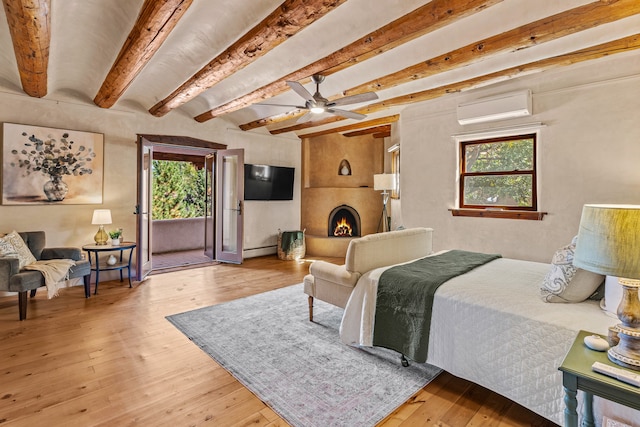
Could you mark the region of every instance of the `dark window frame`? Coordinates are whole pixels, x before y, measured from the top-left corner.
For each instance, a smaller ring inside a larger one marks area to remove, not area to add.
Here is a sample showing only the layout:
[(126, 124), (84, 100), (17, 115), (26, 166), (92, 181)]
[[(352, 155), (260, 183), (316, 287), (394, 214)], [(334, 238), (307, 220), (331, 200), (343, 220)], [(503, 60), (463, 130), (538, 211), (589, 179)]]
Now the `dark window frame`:
[[(477, 209), (487, 211), (497, 210), (506, 211), (537, 211), (537, 132), (513, 135), (460, 141), (459, 145), (460, 155), (459, 194), (459, 210)], [(504, 176), (507, 175), (531, 175), (532, 202), (530, 207), (514, 206), (496, 204), (492, 206), (468, 204), (464, 203), (464, 186), (466, 177), (482, 176)], [(532, 170), (523, 170), (494, 172), (466, 172), (466, 161), (465, 150), (467, 146), (472, 145), (498, 143), (523, 139), (533, 139)]]

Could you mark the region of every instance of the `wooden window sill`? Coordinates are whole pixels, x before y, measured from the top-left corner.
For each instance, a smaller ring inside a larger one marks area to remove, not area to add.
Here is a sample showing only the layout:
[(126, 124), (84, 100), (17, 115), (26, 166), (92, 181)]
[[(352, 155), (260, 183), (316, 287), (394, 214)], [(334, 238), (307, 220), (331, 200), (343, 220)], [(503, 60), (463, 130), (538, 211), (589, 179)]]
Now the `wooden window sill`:
[(479, 209), (449, 209), (453, 216), (475, 217), (492, 218), (520, 219), (525, 220), (536, 220), (540, 221), (547, 212), (531, 211), (505, 210)]

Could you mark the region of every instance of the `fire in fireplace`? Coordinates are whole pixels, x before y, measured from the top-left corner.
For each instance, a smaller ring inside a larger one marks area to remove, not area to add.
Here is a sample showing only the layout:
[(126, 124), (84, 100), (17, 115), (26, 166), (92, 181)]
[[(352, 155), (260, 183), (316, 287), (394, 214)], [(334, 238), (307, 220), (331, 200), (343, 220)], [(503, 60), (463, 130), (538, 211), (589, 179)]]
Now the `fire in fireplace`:
[(353, 229), (350, 224), (345, 217), (342, 217), (338, 222), (334, 230), (333, 235), (336, 237), (352, 237), (353, 235)]
[(329, 215), (328, 230), (328, 237), (356, 237), (360, 236), (360, 218), (358, 212), (353, 208), (347, 205), (342, 205), (333, 209)]

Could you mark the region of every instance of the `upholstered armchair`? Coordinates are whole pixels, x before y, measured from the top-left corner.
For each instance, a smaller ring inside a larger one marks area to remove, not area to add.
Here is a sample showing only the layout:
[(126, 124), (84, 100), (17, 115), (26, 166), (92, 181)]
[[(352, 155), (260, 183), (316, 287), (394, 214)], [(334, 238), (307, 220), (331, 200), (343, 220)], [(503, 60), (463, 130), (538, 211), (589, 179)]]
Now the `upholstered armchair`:
[[(13, 292), (18, 292), (19, 320), (25, 320), (27, 311), (27, 291), (34, 297), (39, 287), (45, 286), (45, 280), (43, 275), (40, 271), (21, 269), (18, 257), (9, 255), (0, 256), (0, 291)], [(31, 232), (18, 232), (36, 260), (69, 259), (75, 261), (76, 265), (69, 270), (69, 279), (83, 277), (86, 298), (90, 297), (90, 264), (88, 260), (83, 259), (81, 249), (69, 247), (45, 248), (45, 231), (35, 231)]]

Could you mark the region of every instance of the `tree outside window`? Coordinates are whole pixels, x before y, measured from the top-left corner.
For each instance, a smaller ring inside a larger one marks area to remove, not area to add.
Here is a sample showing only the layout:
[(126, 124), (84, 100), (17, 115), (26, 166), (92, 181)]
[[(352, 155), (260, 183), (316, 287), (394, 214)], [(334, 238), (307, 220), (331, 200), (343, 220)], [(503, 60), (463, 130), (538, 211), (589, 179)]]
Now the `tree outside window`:
[(204, 169), (197, 169), (193, 163), (175, 161), (153, 160), (153, 177), (152, 192), (153, 196), (152, 211), (152, 219), (170, 219), (203, 217), (205, 210), (205, 176)]
[(477, 208), (484, 209), (489, 208), (523, 210), (536, 210), (537, 206), (536, 187), (536, 134), (529, 134), (500, 138), (496, 138), (461, 142), (460, 208)]

